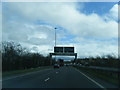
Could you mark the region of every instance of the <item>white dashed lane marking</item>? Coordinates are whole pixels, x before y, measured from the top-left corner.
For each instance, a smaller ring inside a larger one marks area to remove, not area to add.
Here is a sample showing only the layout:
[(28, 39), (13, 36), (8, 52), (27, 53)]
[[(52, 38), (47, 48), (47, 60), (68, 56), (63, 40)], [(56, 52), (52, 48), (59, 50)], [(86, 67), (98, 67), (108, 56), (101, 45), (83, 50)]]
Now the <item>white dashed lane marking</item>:
[(44, 80), (45, 82), (49, 80), (51, 78), (48, 78)]
[(58, 72), (55, 73), (58, 74)]

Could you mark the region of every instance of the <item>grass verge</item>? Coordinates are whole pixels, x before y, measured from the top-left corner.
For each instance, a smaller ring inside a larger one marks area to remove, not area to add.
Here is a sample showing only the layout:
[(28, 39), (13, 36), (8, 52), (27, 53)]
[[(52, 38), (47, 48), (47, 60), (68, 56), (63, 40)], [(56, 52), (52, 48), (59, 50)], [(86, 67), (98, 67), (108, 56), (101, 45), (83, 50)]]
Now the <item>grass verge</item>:
[(2, 77), (4, 78), (5, 77), (17, 75), (21, 74), (25, 74), (25, 73), (37, 71), (51, 68), (53, 67), (49, 66), (45, 66), (43, 67), (33, 68), (21, 70), (17, 70), (13, 71), (2, 72)]

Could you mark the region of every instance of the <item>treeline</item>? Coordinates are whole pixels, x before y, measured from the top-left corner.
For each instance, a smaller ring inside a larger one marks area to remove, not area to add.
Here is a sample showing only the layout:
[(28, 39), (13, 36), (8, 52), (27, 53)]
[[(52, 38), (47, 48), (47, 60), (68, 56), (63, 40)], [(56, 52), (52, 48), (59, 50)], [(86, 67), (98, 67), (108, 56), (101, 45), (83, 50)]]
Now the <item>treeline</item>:
[(118, 58), (113, 55), (105, 55), (103, 56), (91, 57), (87, 58), (77, 59), (76, 63), (84, 65), (88, 64), (86, 65), (90, 66), (88, 65), (92, 66), (96, 66), (105, 67), (109, 67), (120, 68), (120, 62), (119, 58)]
[(32, 53), (28, 51), (30, 50), (28, 50), (25, 48), (24, 48), (19, 44), (12, 42), (3, 42), (2, 45), (2, 69), (3, 73), (5, 71), (18, 70), (23, 69), (34, 68), (42, 66), (47, 66), (51, 65), (50, 57), (48, 56), (46, 56), (46, 57), (39, 53)]

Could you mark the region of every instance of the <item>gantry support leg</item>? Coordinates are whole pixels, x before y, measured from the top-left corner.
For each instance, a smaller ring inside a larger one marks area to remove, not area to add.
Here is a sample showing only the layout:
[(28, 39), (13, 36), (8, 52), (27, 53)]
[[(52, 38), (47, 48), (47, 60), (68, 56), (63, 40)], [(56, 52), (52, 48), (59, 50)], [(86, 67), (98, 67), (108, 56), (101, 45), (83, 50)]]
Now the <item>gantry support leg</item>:
[(52, 53), (50, 53), (50, 64), (52, 67)]

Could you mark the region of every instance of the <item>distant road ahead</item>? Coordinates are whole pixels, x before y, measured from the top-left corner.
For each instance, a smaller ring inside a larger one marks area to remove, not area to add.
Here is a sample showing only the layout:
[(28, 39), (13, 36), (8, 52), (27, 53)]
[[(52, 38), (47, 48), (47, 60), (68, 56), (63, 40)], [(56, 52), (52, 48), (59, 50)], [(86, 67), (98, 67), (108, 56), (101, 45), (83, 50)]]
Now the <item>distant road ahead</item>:
[[(106, 87), (104, 83), (104, 87), (103, 85), (100, 84), (103, 84), (102, 82), (100, 83), (96, 80), (86, 76), (85, 74), (80, 72), (76, 69), (72, 67), (61, 67), (58, 69), (53, 69), (38, 71), (34, 73), (32, 73), (25, 75), (19, 76), (14, 78), (10, 78), (3, 80), (2, 85), (3, 83), (3, 88), (102, 88)], [(112, 86), (108, 84), (107, 86), (112, 87)]]

